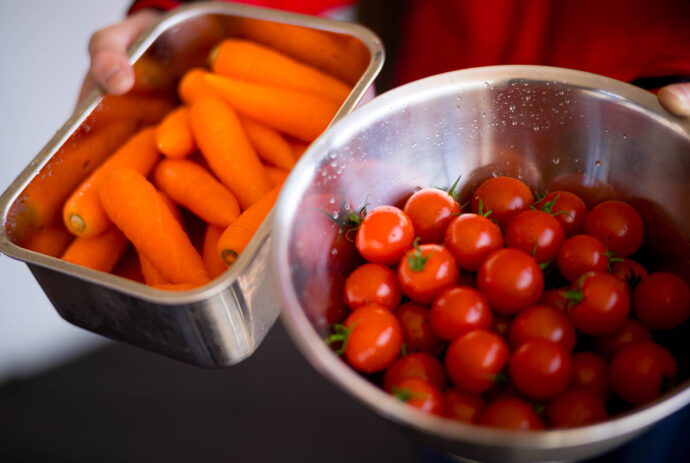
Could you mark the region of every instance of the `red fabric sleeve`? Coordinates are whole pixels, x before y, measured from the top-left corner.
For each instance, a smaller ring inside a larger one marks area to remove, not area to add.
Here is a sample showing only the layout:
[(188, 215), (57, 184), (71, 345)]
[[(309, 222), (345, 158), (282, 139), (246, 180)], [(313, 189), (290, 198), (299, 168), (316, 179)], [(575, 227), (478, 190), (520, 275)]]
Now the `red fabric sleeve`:
[(130, 15), (138, 11), (143, 9), (150, 8), (166, 11), (175, 8), (184, 2), (176, 0), (137, 0), (132, 4), (128, 10), (127, 14)]
[[(320, 14), (332, 9), (350, 6), (355, 4), (357, 0), (251, 0), (233, 0), (237, 3), (240, 3), (271, 8), (307, 14), (316, 15)], [(185, 2), (178, 0), (136, 0), (128, 10), (128, 15), (145, 8), (152, 8), (166, 11), (174, 8)]]

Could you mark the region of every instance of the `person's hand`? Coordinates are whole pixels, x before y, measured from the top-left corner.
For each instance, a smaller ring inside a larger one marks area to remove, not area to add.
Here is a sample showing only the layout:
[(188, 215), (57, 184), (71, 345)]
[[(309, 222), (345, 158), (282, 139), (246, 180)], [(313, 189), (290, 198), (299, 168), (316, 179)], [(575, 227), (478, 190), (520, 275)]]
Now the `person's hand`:
[(91, 37), (88, 46), (90, 58), (90, 66), (80, 91), (77, 103), (78, 105), (96, 86), (100, 86), (108, 93), (117, 95), (125, 93), (132, 88), (135, 78), (133, 69), (127, 59), (127, 49), (137, 38), (143, 32), (157, 20), (162, 13), (151, 9), (144, 9), (135, 13), (118, 23), (96, 31)]
[(690, 83), (680, 83), (678, 84), (674, 84), (661, 88), (658, 93), (659, 102), (670, 112), (678, 116), (690, 116)]

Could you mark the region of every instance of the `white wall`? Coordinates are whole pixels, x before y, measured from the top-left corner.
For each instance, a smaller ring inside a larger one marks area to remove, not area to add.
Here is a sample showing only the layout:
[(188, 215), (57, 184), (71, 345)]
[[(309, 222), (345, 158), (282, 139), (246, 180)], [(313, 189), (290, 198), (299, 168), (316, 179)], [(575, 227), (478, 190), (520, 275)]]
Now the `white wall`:
[[(88, 66), (87, 42), (92, 32), (122, 18), (131, 0), (31, 0), (13, 1), (1, 0), (0, 6), (0, 190), (4, 191), (12, 181), (49, 140), (70, 115), (77, 97), (82, 78)], [(24, 264), (0, 254), (0, 383), (17, 376), (30, 374), (55, 365), (105, 342), (105, 338), (85, 331), (66, 322), (57, 314)]]

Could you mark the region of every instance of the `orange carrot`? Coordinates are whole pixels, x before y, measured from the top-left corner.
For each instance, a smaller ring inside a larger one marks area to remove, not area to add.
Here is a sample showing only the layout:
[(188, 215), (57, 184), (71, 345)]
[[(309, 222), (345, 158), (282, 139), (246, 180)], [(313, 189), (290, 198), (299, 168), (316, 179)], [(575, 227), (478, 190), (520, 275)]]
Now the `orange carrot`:
[(274, 205), (280, 192), (281, 186), (277, 186), (272, 189), (253, 205), (242, 213), (238, 218), (225, 229), (218, 240), (217, 251), (222, 259), (229, 265), (233, 264), (249, 242)]
[(190, 110), (190, 119), (193, 132), (198, 145), (211, 170), (239, 201), (240, 207), (244, 210), (266, 193), (270, 188), (263, 166), (259, 158), (248, 139), (236, 113), (232, 108), (218, 98), (207, 97), (199, 100), (193, 104)]
[(138, 254), (133, 246), (128, 246), (126, 251), (111, 272), (114, 275), (141, 283), (144, 283), (144, 279), (141, 270)]
[(211, 225), (208, 225), (205, 232), (203, 246), (202, 256), (207, 270), (211, 278), (215, 278), (227, 270), (228, 266), (220, 256), (217, 251), (217, 246), (218, 240), (225, 229)]
[(183, 158), (188, 156), (196, 150), (196, 145), (191, 130), (188, 113), (188, 108), (184, 106), (180, 106), (167, 115), (156, 128), (156, 143), (159, 150), (166, 156), (170, 158)]
[(183, 75), (178, 85), (178, 94), (181, 100), (187, 105), (191, 105), (197, 100), (204, 97), (213, 96), (217, 96), (215, 90), (209, 86), (204, 77), (209, 72), (205, 69), (201, 68), (192, 68)]
[(159, 191), (159, 194), (177, 221), (183, 226), (183, 218), (181, 213), (177, 205), (165, 192)]
[(155, 129), (151, 127), (140, 131), (132, 137), (114, 153), (79, 186), (72, 194), (63, 207), (63, 220), (68, 229), (74, 234), (81, 237), (93, 237), (103, 232), (111, 223), (104, 211), (98, 199), (98, 188), (103, 179), (111, 172), (117, 169), (127, 167), (135, 170), (147, 176), (158, 160), (159, 154), (155, 144)]
[(192, 161), (164, 159), (155, 167), (153, 174), (153, 181), (157, 188), (166, 193), (172, 200), (181, 205), (208, 223), (223, 227), (227, 227), (241, 213), (238, 202), (234, 195), (210, 173), (202, 167)]
[(152, 286), (157, 289), (169, 291), (185, 291), (193, 289), (201, 285), (202, 284), (196, 283), (162, 283), (153, 285)]
[(281, 185), (286, 179), (290, 172), (288, 171), (271, 166), (265, 166), (265, 168), (271, 187), (275, 187)]
[(223, 41), (213, 50), (211, 57), (211, 68), (213, 72), (234, 79), (265, 84), (283, 88), (293, 89), (328, 99), (339, 105), (343, 103), (348, 96), (351, 90), (350, 86), (332, 76), (313, 67), (302, 63), (282, 53), (270, 48), (248, 40), (231, 38)]
[(244, 82), (212, 74), (206, 74), (205, 79), (223, 98), (239, 112), (286, 134), (294, 136), (304, 141), (310, 142), (325, 130), (339, 109), (339, 105), (323, 98), (297, 91), (260, 84)]
[(129, 169), (119, 169), (110, 173), (99, 186), (99, 197), (106, 212), (112, 221), (127, 237), (142, 255), (148, 258), (167, 280), (173, 283), (206, 283), (209, 278), (199, 254), (193, 246), (185, 232), (152, 184), (139, 172)]
[(116, 265), (126, 250), (129, 243), (127, 239), (119, 229), (112, 226), (97, 236), (88, 238), (80, 237), (76, 238), (65, 251), (61, 258), (66, 261), (96, 270), (106, 272), (110, 272)]
[(24, 246), (28, 249), (33, 251), (54, 257), (59, 257), (68, 245), (75, 237), (60, 223), (45, 227), (33, 235)]
[[(150, 286), (154, 286), (159, 284), (170, 283), (146, 256), (137, 251), (139, 258), (140, 271), (143, 277), (143, 281)], [(180, 225), (183, 226), (183, 219), (179, 209), (175, 203), (163, 192), (159, 191), (159, 195)]]
[(264, 161), (276, 167), (286, 170), (290, 170), (295, 165), (295, 158), (291, 147), (282, 135), (277, 131), (261, 123), (245, 117), (241, 117), (242, 124), (249, 139), (256, 151), (259, 157)]
[(296, 160), (300, 159), (309, 146), (309, 144), (302, 142), (291, 137), (287, 140), (291, 147), (293, 151), (294, 156)]

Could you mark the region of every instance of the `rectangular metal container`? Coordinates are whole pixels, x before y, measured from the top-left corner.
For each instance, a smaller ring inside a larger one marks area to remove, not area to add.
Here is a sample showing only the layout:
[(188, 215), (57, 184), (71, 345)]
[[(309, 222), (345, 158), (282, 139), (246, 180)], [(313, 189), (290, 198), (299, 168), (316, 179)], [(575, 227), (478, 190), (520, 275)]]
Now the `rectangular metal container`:
[[(378, 38), (367, 29), (355, 24), (273, 10), (219, 2), (189, 4), (165, 15), (128, 51), (137, 79), (133, 90), (119, 98), (95, 91), (54, 136), (0, 197), (2, 224), (0, 231), (0, 251), (26, 264), (60, 315), (68, 322), (99, 334), (200, 367), (225, 367), (241, 361), (254, 351), (278, 316), (280, 309), (272, 293), (266, 270), (271, 216), (265, 221), (234, 265), (222, 275), (204, 286), (184, 292), (161, 291), (122, 277), (85, 268), (24, 248), (25, 244), (34, 234), (60, 221), (62, 204), (69, 194), (95, 167), (140, 126), (155, 123), (176, 103), (176, 85), (183, 73), (193, 67), (204, 66), (211, 48), (225, 37), (247, 37), (279, 48), (281, 43), (271, 43), (277, 28), (281, 42), (288, 41), (291, 32), (317, 36), (340, 43), (347, 52), (341, 57), (333, 57), (331, 66), (353, 85), (353, 90), (336, 115), (334, 121), (352, 111), (372, 83), (383, 63), (383, 48)], [(345, 64), (344, 57), (350, 62), (353, 55), (360, 57), (357, 68)]]

